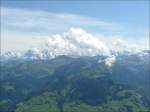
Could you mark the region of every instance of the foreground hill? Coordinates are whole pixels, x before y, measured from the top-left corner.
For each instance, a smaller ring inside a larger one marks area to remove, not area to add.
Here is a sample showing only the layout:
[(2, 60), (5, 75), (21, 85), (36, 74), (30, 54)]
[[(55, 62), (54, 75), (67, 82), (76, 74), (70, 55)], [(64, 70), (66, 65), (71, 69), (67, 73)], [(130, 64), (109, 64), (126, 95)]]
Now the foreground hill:
[(5, 112), (150, 112), (150, 105), (149, 70), (149, 60), (148, 56), (142, 55), (119, 55), (115, 57), (115, 61), (110, 61), (112, 58), (101, 56), (95, 56), (91, 57), (83, 56), (79, 57), (59, 56), (53, 59), (49, 60), (33, 60), (13, 59), (9, 60), (1, 61), (0, 90), (0, 111)]

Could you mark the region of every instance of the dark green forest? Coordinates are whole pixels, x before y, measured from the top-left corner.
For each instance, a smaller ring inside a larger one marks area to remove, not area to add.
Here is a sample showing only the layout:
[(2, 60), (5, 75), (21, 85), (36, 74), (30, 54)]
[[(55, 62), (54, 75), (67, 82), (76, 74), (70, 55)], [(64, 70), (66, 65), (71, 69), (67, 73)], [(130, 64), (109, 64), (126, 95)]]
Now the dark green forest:
[(64, 56), (59, 56), (53, 59), (49, 60), (13, 60), (1, 61), (0, 71), (0, 112), (150, 112), (150, 102), (149, 71), (149, 64), (147, 60), (137, 56), (132, 55), (130, 56), (118, 56), (116, 61), (112, 67), (107, 66), (104, 62), (98, 63), (98, 60), (103, 57), (98, 56), (90, 57), (81, 57), (75, 58)]

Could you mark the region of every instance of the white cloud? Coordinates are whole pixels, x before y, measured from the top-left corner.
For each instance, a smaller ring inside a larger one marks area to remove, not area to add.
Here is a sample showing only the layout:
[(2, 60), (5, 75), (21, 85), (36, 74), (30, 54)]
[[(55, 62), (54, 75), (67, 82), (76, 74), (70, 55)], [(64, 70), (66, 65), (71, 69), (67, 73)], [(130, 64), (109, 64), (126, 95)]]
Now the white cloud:
[(148, 49), (148, 46), (146, 45), (140, 44), (133, 42), (128, 41), (130, 40), (127, 41), (126, 39), (126, 41), (119, 38), (116, 38), (114, 39), (108, 42), (111, 42), (107, 44), (109, 45), (108, 46), (110, 50), (111, 51), (117, 53), (121, 53), (125, 52), (132, 53), (136, 53), (141, 51), (145, 49)]
[(111, 56), (111, 57), (106, 58), (104, 61), (106, 65), (110, 67), (115, 63), (116, 59), (116, 57), (115, 56)]
[(30, 56), (32, 54), (34, 58), (37, 57), (44, 58), (42, 59), (49, 58), (53, 58), (56, 56), (62, 55), (81, 56), (94, 56), (99, 55), (108, 56), (108, 57), (105, 61), (105, 63), (109, 66), (111, 66), (115, 61), (115, 55), (127, 52), (130, 54), (138, 53), (139, 52), (146, 49), (141, 46), (134, 44), (129, 44), (129, 43), (125, 41), (120, 39), (116, 39), (112, 41), (101, 40), (100, 37), (96, 37), (91, 34), (80, 28), (71, 28), (69, 31), (65, 32), (62, 34), (57, 34), (52, 36), (46, 41), (42, 44), (46, 44), (44, 45), (46, 46), (38, 50), (37, 49), (29, 52)]
[(6, 32), (2, 32), (1, 35), (2, 39), (1, 37), (1, 49), (2, 53), (4, 53), (8, 51), (19, 52), (25, 52), (25, 51), (34, 47), (39, 47), (37, 46), (41, 47), (41, 46), (49, 37), (42, 35), (33, 33), (32, 35), (32, 33), (28, 34), (30, 33), (25, 33), (13, 31), (4, 31)]
[(88, 56), (94, 56), (99, 54), (104, 55), (109, 55), (110, 53), (108, 47), (104, 44), (106, 43), (102, 41), (98, 38), (97, 38), (83, 30), (84, 29), (76, 28), (72, 28), (67, 32), (66, 32), (61, 35), (58, 34), (53, 36), (49, 38), (46, 44), (47, 46), (47, 50), (51, 53), (55, 55), (71, 55)]
[[(120, 24), (102, 21), (98, 19), (93, 18), (79, 15), (75, 14), (59, 13), (55, 13), (43, 11), (32, 10), (8, 8), (1, 7), (1, 19), (2, 25), (1, 23), (2, 43), (2, 52), (5, 52), (9, 50), (12, 51), (24, 51), (33, 47), (41, 45), (45, 40), (49, 38), (49, 42), (51, 47), (54, 52), (58, 54), (62, 54), (65, 53), (65, 50), (71, 51), (67, 53), (71, 53), (73, 54), (78, 53), (78, 55), (85, 55), (90, 54), (94, 55), (99, 53), (102, 52), (106, 54), (109, 54), (110, 50), (110, 48), (117, 51), (121, 50), (122, 51), (126, 49), (131, 49), (131, 44), (129, 48), (128, 47), (127, 42), (124, 46), (122, 42), (121, 45), (118, 45), (118, 49), (115, 45), (109, 47), (110, 43), (115, 43), (114, 41), (118, 35), (114, 37), (114, 33), (120, 32), (125, 29), (120, 25)], [(68, 32), (67, 32), (62, 35), (58, 34), (65, 31), (66, 31), (72, 27), (77, 27), (85, 29), (88, 31), (90, 31), (94, 29), (97, 34), (98, 32), (98, 38), (95, 38), (95, 36), (81, 29), (72, 29)], [(135, 50), (135, 49), (139, 50), (139, 46), (135, 45), (133, 46), (132, 44), (132, 49)], [(129, 32), (129, 27), (125, 27), (126, 32)], [(106, 33), (106, 35), (102, 35), (102, 31)], [(147, 38), (144, 34), (144, 39), (147, 40), (148, 36)], [(58, 35), (52, 36), (50, 36), (56, 33)], [(142, 37), (141, 41), (145, 44), (145, 40), (144, 43)], [(124, 36), (120, 35), (121, 39), (123, 37), (124, 39)], [(131, 30), (130, 32), (135, 32), (135, 31)], [(135, 37), (133, 39), (135, 42)], [(136, 30), (138, 29), (137, 27)], [(60, 49), (62, 50), (57, 50)], [(77, 52), (80, 51), (82, 52)]]
[(65, 27), (65, 30), (71, 27), (100, 27), (100, 29), (105, 29), (113, 31), (119, 30), (119, 25), (102, 21), (92, 18), (75, 14), (59, 13), (54, 13), (43, 11), (33, 11), (20, 9), (6, 8), (2, 8), (1, 12), (2, 18), (2, 26), (8, 28), (16, 29), (20, 28), (23, 30), (29, 30), (33, 29), (35, 32), (41, 30), (56, 32), (59, 31), (63, 31)]

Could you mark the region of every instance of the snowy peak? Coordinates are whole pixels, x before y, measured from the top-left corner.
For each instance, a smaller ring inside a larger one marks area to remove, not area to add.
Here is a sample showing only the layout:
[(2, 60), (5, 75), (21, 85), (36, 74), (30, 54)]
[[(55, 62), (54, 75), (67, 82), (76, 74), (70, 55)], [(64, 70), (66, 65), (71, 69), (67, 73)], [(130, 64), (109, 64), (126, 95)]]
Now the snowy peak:
[(13, 59), (20, 58), (23, 56), (21, 53), (17, 52), (11, 52), (9, 51), (4, 54), (2, 56), (1, 54), (1, 58), (6, 59), (11, 59), (9, 58)]
[(29, 50), (24, 54), (24, 58), (27, 59), (41, 59), (42, 58), (42, 54), (39, 49), (35, 48), (31, 50)]
[[(129, 43), (129, 42), (120, 39), (116, 39), (111, 41), (103, 40), (99, 37), (96, 37), (91, 34), (80, 28), (71, 28), (70, 30), (61, 34), (52, 35), (43, 45), (45, 47), (30, 49), (22, 55), (19, 53), (15, 53), (9, 52), (3, 55), (4, 57), (9, 58), (14, 57), (12, 58), (22, 57), (25, 59), (51, 59), (61, 55), (74, 56), (98, 56), (96, 55), (111, 57), (109, 61), (113, 58), (113, 60), (115, 60), (113, 56), (116, 56), (119, 55), (130, 55), (135, 54), (146, 55), (146, 53), (143, 54), (142, 51), (146, 50), (143, 46)], [(106, 64), (107, 62), (109, 60), (106, 60)]]

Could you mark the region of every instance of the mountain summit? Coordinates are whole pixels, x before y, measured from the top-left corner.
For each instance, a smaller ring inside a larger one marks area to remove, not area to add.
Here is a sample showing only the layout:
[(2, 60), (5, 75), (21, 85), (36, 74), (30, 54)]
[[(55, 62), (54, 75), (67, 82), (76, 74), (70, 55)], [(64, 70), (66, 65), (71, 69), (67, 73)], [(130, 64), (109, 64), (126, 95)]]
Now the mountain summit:
[(126, 41), (119, 39), (111, 40), (113, 39), (108, 40), (100, 38), (102, 37), (97, 37), (91, 34), (80, 28), (71, 28), (69, 31), (65, 32), (62, 35), (58, 34), (51, 36), (44, 44), (43, 42), (43, 47), (39, 48), (34, 48), (30, 49), (23, 54), (22, 55), (19, 53), (11, 53), (10, 51), (4, 54), (3, 57), (8, 58), (15, 58), (34, 59), (51, 59), (61, 55), (74, 56), (94, 56), (99, 55), (112, 57), (112, 55), (127, 54), (136, 54), (148, 49), (143, 46), (135, 44), (132, 44)]

